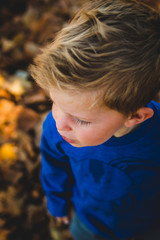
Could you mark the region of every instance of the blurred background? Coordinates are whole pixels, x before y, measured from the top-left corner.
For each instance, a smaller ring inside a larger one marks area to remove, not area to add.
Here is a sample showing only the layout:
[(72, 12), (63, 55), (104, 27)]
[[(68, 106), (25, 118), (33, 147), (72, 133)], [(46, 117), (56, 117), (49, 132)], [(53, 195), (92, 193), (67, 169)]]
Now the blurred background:
[[(37, 86), (29, 75), (27, 70), (33, 59), (41, 47), (54, 38), (55, 34), (66, 25), (78, 7), (89, 0), (1, 0), (0, 3), (0, 240), (67, 240), (72, 239), (66, 227), (57, 223), (54, 218), (49, 215), (46, 208), (46, 200), (40, 182), (40, 154), (39, 147), (42, 123), (44, 119), (51, 107), (51, 103), (43, 91)], [(143, 0), (158, 10), (160, 6), (160, 0)]]

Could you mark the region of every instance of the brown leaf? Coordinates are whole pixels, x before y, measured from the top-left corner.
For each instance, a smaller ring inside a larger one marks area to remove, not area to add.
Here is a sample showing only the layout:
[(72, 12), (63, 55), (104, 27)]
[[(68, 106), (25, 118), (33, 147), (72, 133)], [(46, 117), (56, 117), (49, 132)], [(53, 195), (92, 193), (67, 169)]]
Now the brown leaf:
[(11, 50), (15, 47), (15, 42), (13, 40), (9, 40), (5, 38), (2, 38), (1, 43), (2, 47), (2, 51), (5, 52), (7, 52)]
[(17, 101), (19, 101), (24, 93), (31, 88), (31, 84), (27, 79), (27, 78), (22, 76), (22, 77), (15, 74), (16, 75), (14, 75), (10, 77), (8, 77), (7, 81), (4, 83), (3, 88), (5, 89), (14, 96)]
[(18, 129), (25, 131), (28, 131), (34, 128), (34, 127), (37, 123), (39, 119), (39, 115), (34, 111), (28, 108), (23, 107), (19, 113), (17, 122), (18, 126)]
[[(34, 151), (31, 137), (26, 133), (24, 132), (19, 132), (18, 134), (19, 144), (18, 142), (19, 150), (19, 156), (21, 160), (23, 159), (22, 154), (23, 151), (23, 155), (24, 157), (24, 152), (31, 158), (33, 158), (35, 156), (35, 152)], [(27, 160), (26, 158), (25, 160)], [(28, 165), (28, 162), (27, 163)], [(33, 169), (33, 166), (32, 167)]]
[[(0, 219), (0, 228), (1, 228), (5, 225), (6, 221), (4, 219)], [(1, 236), (1, 235), (0, 234), (0, 236)]]
[(7, 240), (7, 236), (9, 235), (10, 231), (11, 230), (1, 229), (0, 230), (0, 234), (1, 240)]
[(24, 199), (22, 198), (20, 199), (16, 198), (17, 192), (15, 188), (16, 187), (10, 186), (9, 186), (7, 190), (8, 191), (1, 191), (0, 194), (0, 213), (11, 213), (15, 216), (20, 215), (21, 212), (21, 208), (23, 204)]
[(8, 100), (4, 99), (1, 99), (0, 102), (0, 112), (3, 114), (0, 114), (0, 134), (2, 138), (7, 139), (15, 136), (15, 131), (17, 127), (17, 120), (18, 114), (20, 111), (22, 107), (23, 106), (17, 106), (12, 102)]
[(23, 103), (28, 105), (39, 104), (46, 102), (47, 98), (45, 94), (42, 90), (37, 90), (39, 91), (35, 91), (30, 94), (28, 94), (24, 96)]

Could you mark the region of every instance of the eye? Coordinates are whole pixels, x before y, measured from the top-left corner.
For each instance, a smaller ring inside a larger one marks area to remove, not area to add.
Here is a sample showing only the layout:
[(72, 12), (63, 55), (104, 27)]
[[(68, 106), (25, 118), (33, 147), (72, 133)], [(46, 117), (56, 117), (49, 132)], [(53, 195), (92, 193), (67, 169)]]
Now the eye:
[(81, 120), (77, 118), (75, 118), (76, 123), (80, 125), (88, 125), (92, 123), (90, 122), (86, 122), (88, 121)]

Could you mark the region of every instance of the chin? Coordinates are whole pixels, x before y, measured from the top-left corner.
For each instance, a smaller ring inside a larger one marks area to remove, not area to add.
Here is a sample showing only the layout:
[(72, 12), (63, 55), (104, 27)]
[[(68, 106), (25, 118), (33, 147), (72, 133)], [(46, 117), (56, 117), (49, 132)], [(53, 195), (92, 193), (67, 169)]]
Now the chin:
[(84, 145), (82, 145), (78, 143), (71, 143), (73, 144), (70, 143), (71, 146), (79, 148), (84, 147), (86, 146)]
[(71, 145), (78, 148), (86, 147), (90, 147), (100, 145), (98, 144), (89, 144), (75, 143), (70, 144), (72, 143), (69, 144)]

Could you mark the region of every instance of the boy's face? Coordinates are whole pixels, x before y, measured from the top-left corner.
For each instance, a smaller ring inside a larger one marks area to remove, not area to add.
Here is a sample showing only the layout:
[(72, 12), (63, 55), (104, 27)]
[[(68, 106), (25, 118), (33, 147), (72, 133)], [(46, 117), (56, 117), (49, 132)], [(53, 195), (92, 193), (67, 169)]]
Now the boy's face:
[(100, 106), (96, 105), (92, 106), (98, 94), (96, 91), (85, 92), (61, 91), (63, 90), (51, 89), (50, 94), (51, 98), (53, 101), (52, 113), (55, 120), (57, 129), (60, 135), (68, 142), (75, 147), (94, 146), (101, 144), (105, 142), (114, 135), (119, 136), (123, 135), (125, 127), (124, 125), (126, 118), (120, 113), (114, 110), (109, 109), (105, 106)]

